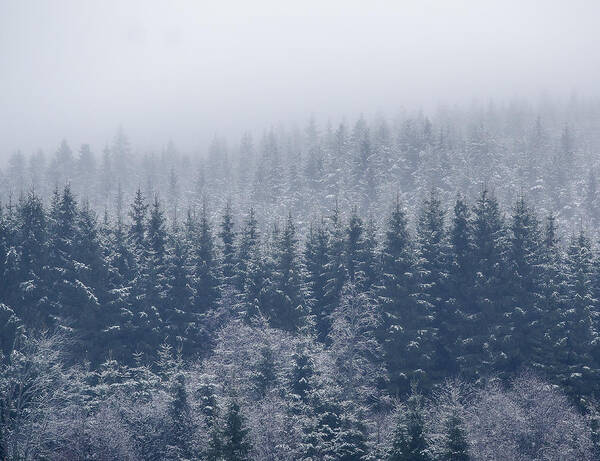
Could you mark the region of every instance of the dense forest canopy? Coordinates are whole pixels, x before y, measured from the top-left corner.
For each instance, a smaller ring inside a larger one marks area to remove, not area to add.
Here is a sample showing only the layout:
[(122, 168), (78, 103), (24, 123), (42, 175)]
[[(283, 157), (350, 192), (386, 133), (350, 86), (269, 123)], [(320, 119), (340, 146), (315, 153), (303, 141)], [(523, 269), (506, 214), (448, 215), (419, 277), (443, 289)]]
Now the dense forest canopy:
[(596, 240), (600, 206), (597, 188), (600, 105), (573, 100), (534, 108), (526, 103), (441, 110), (432, 117), (410, 113), (393, 121), (380, 118), (320, 126), (312, 118), (304, 129), (272, 128), (256, 140), (248, 133), (234, 149), (216, 137), (206, 157), (181, 154), (170, 143), (160, 155), (136, 152), (121, 129), (101, 154), (84, 145), (75, 153), (65, 140), (54, 155), (14, 153), (1, 173), (0, 240), (0, 459), (400, 460), (596, 460), (600, 454), (600, 255)]

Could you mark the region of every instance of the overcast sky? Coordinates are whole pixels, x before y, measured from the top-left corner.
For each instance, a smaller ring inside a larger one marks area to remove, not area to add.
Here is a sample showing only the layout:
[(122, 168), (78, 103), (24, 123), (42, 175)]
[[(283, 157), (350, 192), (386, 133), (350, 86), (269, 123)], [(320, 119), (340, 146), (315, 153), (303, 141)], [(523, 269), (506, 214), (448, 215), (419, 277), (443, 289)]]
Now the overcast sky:
[(88, 141), (98, 153), (121, 124), (136, 146), (161, 148), (170, 138), (184, 151), (205, 145), (215, 133), (236, 137), (245, 129), (256, 130), (277, 122), (304, 121), (313, 113), (319, 120), (382, 111), (390, 115), (401, 107), (428, 107), (437, 102), (450, 103), (492, 98), (537, 97), (543, 92), (561, 96), (576, 90), (579, 95), (597, 95), (600, 81), (600, 2), (596, 0), (396, 1), (214, 1), (0, 0), (0, 157), (20, 148), (27, 153), (39, 147), (52, 152), (64, 137), (75, 147)]

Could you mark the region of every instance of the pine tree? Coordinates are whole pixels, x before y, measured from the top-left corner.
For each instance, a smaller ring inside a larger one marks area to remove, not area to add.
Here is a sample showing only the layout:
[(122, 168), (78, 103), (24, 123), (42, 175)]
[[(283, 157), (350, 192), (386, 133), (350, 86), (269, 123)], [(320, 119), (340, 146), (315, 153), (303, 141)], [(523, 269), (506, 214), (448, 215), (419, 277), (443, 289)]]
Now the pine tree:
[(539, 225), (536, 217), (521, 197), (517, 202), (513, 210), (511, 228), (509, 260), (511, 264), (509, 268), (509, 277), (511, 288), (511, 305), (508, 313), (510, 317), (504, 320), (505, 336), (510, 348), (506, 371), (512, 372), (520, 368), (524, 363), (528, 366), (537, 366), (540, 358), (540, 352), (544, 338), (544, 332), (542, 326), (543, 317), (540, 311), (543, 307), (538, 304), (541, 294), (541, 247)]
[(185, 383), (185, 376), (181, 373), (176, 376), (174, 384), (171, 391), (172, 397), (168, 410), (169, 418), (169, 423), (164, 435), (166, 448), (166, 459), (174, 460), (189, 459), (193, 459), (195, 455), (193, 441), (195, 429), (195, 425), (192, 418), (192, 414), (188, 399)]
[(239, 292), (243, 292), (248, 276), (248, 267), (249, 261), (259, 243), (260, 236), (258, 230), (258, 223), (255, 216), (255, 211), (251, 207), (248, 217), (245, 222), (241, 237), (236, 259), (235, 276), (236, 274), (235, 285)]
[(336, 202), (336, 208), (331, 216), (328, 231), (328, 246), (329, 250), (328, 259), (325, 269), (327, 279), (324, 297), (321, 310), (322, 325), (319, 329), (319, 333), (326, 337), (330, 330), (330, 322), (328, 319), (338, 304), (342, 288), (346, 279), (346, 272), (344, 264), (344, 232), (342, 220), (339, 209)]
[(423, 355), (425, 345), (417, 338), (419, 321), (413, 296), (415, 290), (414, 273), (414, 257), (405, 214), (398, 200), (388, 220), (382, 252), (382, 279), (377, 291), (377, 297), (383, 316), (382, 326), (379, 333), (379, 340), (383, 344), (386, 363), (390, 379), (391, 392), (395, 394), (408, 393), (410, 381), (414, 378), (423, 378), (423, 367), (427, 368), (430, 358)]
[(329, 262), (329, 237), (325, 227), (321, 224), (310, 227), (309, 233), (305, 244), (304, 255), (304, 261), (306, 269), (306, 277), (307, 287), (312, 309), (312, 314), (315, 316), (317, 339), (324, 343), (329, 332), (330, 324), (327, 293), (328, 277), (327, 269)]
[(307, 314), (301, 268), (297, 250), (298, 242), (291, 213), (287, 219), (285, 227), (277, 243), (275, 271), (273, 275), (274, 281), (275, 298), (269, 308), (268, 314), (272, 326), (290, 331), (295, 331), (302, 326)]
[(246, 427), (244, 418), (239, 405), (236, 400), (232, 400), (225, 416), (225, 423), (222, 434), (223, 440), (223, 457), (225, 461), (245, 461), (250, 460), (251, 444), (249, 438), (249, 431)]
[(404, 411), (399, 412), (396, 425), (393, 436), (391, 449), (388, 456), (388, 461), (428, 461), (432, 460), (425, 435), (424, 422), (422, 414), (421, 401), (421, 397), (415, 393), (413, 388), (413, 392)]
[(194, 278), (196, 297), (195, 301), (198, 314), (204, 314), (210, 309), (215, 307), (215, 303), (219, 296), (219, 290), (218, 269), (215, 254), (213, 237), (211, 225), (208, 219), (206, 207), (203, 206), (198, 232), (197, 241), (195, 245), (194, 264)]
[(429, 353), (433, 355), (435, 365), (427, 372), (435, 380), (435, 373), (443, 376), (455, 372), (455, 367), (453, 361), (453, 317), (447, 303), (448, 293), (448, 273), (449, 251), (444, 225), (445, 215), (437, 192), (434, 189), (424, 202), (419, 215), (417, 226), (417, 259), (416, 263), (417, 273), (417, 290), (416, 294), (419, 314), (423, 319), (421, 328), (428, 331), (426, 340), (432, 349)]
[(233, 285), (235, 275), (236, 259), (235, 236), (233, 214), (230, 202), (228, 202), (221, 222), (219, 236), (222, 242), (221, 252), (222, 254), (221, 268), (223, 284), (228, 285)]
[(138, 187), (129, 215), (132, 221), (129, 231), (129, 237), (131, 244), (131, 246), (139, 262), (142, 258), (145, 246), (146, 221), (146, 217), (148, 206), (142, 193), (140, 188)]
[(315, 373), (314, 366), (311, 356), (306, 349), (306, 347), (302, 345), (298, 347), (293, 356), (293, 367), (291, 375), (291, 390), (293, 398), (297, 399), (306, 405), (308, 402), (310, 393), (312, 389), (312, 380)]
[(444, 450), (442, 457), (442, 461), (470, 461), (469, 447), (464, 426), (459, 416), (455, 414), (452, 414), (446, 423), (446, 438)]
[(268, 345), (261, 348), (259, 361), (256, 365), (253, 376), (254, 386), (259, 399), (264, 398), (268, 391), (276, 383), (275, 366), (275, 357), (272, 349)]
[(597, 372), (593, 366), (592, 347), (596, 340), (597, 335), (593, 327), (593, 302), (591, 282), (592, 258), (591, 245), (582, 228), (578, 234), (572, 236), (567, 253), (566, 264), (568, 303), (562, 314), (562, 335), (556, 351), (562, 364), (562, 372), (559, 376), (568, 393), (574, 397), (579, 397), (597, 392)]
[(164, 331), (173, 346), (182, 348), (185, 355), (190, 354), (197, 350), (196, 339), (196, 331), (198, 327), (198, 319), (193, 309), (194, 294), (190, 275), (187, 248), (177, 236), (174, 239), (172, 251), (169, 253), (166, 265), (166, 293), (164, 313)]
[(13, 306), (18, 317), (23, 320), (25, 325), (36, 328), (51, 327), (53, 323), (50, 317), (51, 312), (48, 300), (48, 293), (49, 285), (47, 279), (48, 251), (47, 238), (47, 217), (40, 198), (31, 191), (18, 208), (18, 219), (16, 243), (18, 248), (19, 263), (18, 267), (20, 286), (19, 302)]
[(509, 291), (506, 281), (506, 260), (507, 242), (504, 221), (500, 212), (497, 200), (484, 188), (473, 209), (473, 251), (475, 276), (473, 289), (474, 313), (476, 317), (473, 334), (469, 339), (469, 349), (474, 352), (466, 366), (465, 372), (469, 376), (478, 376), (495, 368), (501, 370), (506, 369), (508, 356), (507, 344), (501, 340), (506, 333), (502, 331), (505, 315), (509, 310)]

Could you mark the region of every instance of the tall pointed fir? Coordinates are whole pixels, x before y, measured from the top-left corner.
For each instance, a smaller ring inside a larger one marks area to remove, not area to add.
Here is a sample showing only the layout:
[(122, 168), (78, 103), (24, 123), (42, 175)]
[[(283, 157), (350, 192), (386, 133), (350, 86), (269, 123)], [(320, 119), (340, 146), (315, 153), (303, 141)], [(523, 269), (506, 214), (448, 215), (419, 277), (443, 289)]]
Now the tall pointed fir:
[(559, 359), (562, 365), (562, 371), (559, 378), (569, 394), (576, 399), (584, 395), (591, 395), (598, 392), (598, 374), (593, 364), (592, 349), (597, 340), (597, 334), (594, 330), (592, 317), (594, 304), (591, 282), (592, 260), (592, 252), (590, 242), (582, 228), (579, 233), (571, 237), (567, 252), (566, 265), (568, 302), (562, 313), (563, 330), (561, 339), (556, 350)]
[[(53, 304), (53, 311), (59, 324), (77, 331), (82, 341), (78, 348), (78, 354), (84, 354), (86, 349), (93, 345), (99, 320), (100, 308), (99, 300), (90, 282), (92, 277), (100, 277), (101, 273), (91, 273), (92, 268), (86, 266), (86, 262), (91, 263), (93, 261), (81, 261), (84, 255), (84, 248), (80, 248), (81, 252), (77, 253), (78, 237), (91, 237), (79, 234), (78, 221), (79, 212), (75, 198), (71, 192), (70, 186), (66, 186), (61, 195), (56, 190), (52, 205), (50, 216), (49, 265), (49, 275), (50, 299)], [(94, 243), (79, 241), (84, 246), (89, 246)], [(96, 223), (87, 223), (94, 227)], [(95, 258), (101, 258), (98, 253)], [(95, 229), (87, 229), (92, 230), (95, 234)], [(101, 269), (96, 267), (97, 272)]]
[(425, 425), (424, 421), (421, 397), (413, 391), (413, 392), (407, 403), (406, 407), (398, 411), (396, 426), (392, 438), (392, 445), (387, 458), (388, 461), (433, 461), (425, 435)]
[(165, 459), (170, 460), (194, 459), (196, 455), (195, 450), (194, 438), (196, 429), (188, 399), (185, 382), (185, 376), (180, 372), (175, 378), (171, 391), (172, 399), (168, 408), (168, 423), (164, 434), (165, 450)]
[(224, 461), (249, 461), (252, 448), (249, 437), (249, 431), (246, 426), (240, 407), (236, 400), (232, 400), (228, 407), (225, 417), (225, 424), (222, 433), (223, 441), (222, 452)]
[(520, 197), (513, 209), (510, 229), (509, 274), (511, 299), (507, 317), (504, 322), (504, 333), (505, 341), (508, 345), (508, 361), (503, 371), (510, 373), (519, 369), (524, 365), (538, 368), (543, 360), (541, 356), (544, 340), (543, 319), (542, 309), (546, 307), (538, 303), (541, 296), (541, 236), (537, 218), (525, 201), (524, 197)]
[(180, 237), (180, 233), (176, 233), (173, 238), (172, 247), (168, 255), (166, 263), (166, 289), (163, 314), (164, 326), (164, 333), (166, 340), (174, 347), (181, 350), (186, 356), (197, 351), (198, 344), (196, 336), (199, 326), (199, 318), (195, 313), (193, 307), (194, 294), (190, 274), (190, 267), (188, 259), (188, 249)]
[(322, 326), (319, 330), (319, 338), (323, 334), (325, 339), (330, 330), (330, 324), (329, 317), (339, 302), (342, 289), (346, 279), (346, 272), (344, 264), (344, 232), (342, 218), (336, 201), (336, 206), (329, 220), (328, 228), (329, 250), (327, 265), (325, 267), (325, 271), (327, 279), (325, 295), (321, 312)]
[(327, 268), (329, 261), (329, 235), (323, 223), (310, 226), (304, 249), (304, 261), (306, 269), (306, 277), (308, 293), (312, 308), (312, 313), (315, 319), (317, 338), (319, 341), (324, 342), (329, 332), (329, 326), (330, 322), (327, 301), (327, 291), (328, 277)]
[(444, 225), (445, 214), (438, 193), (433, 189), (429, 196), (423, 203), (418, 217), (416, 238), (417, 242), (416, 281), (417, 312), (420, 318), (421, 328), (426, 334), (424, 341), (430, 345), (429, 353), (432, 357), (432, 368), (426, 371), (432, 380), (455, 372), (455, 365), (453, 361), (453, 315), (447, 304), (448, 288), (448, 272), (449, 250)]
[(230, 287), (234, 285), (236, 258), (235, 236), (233, 213), (230, 202), (228, 201), (223, 215), (221, 220), (219, 236), (221, 240), (221, 268), (222, 282), (224, 286)]
[(408, 393), (410, 381), (424, 378), (424, 368), (428, 369), (431, 358), (424, 355), (425, 349), (418, 336), (418, 319), (414, 297), (415, 285), (414, 276), (414, 259), (412, 245), (407, 226), (407, 219), (398, 199), (388, 219), (382, 250), (382, 277), (377, 292), (377, 297), (382, 313), (383, 319), (379, 334), (380, 341), (383, 345), (386, 363), (389, 375), (391, 392), (396, 395)]
[(490, 195), (487, 189), (483, 190), (473, 209), (473, 251), (475, 275), (473, 289), (474, 312), (476, 328), (472, 337), (468, 339), (476, 350), (471, 362), (467, 364), (465, 372), (471, 377), (479, 377), (482, 373), (500, 369), (506, 369), (508, 361), (507, 344), (503, 340), (506, 332), (502, 330), (505, 315), (509, 310), (509, 298), (510, 292), (507, 285), (506, 268), (506, 257), (507, 243), (504, 222), (496, 198)]
[(236, 264), (234, 269), (235, 273), (235, 286), (239, 292), (243, 292), (248, 276), (248, 265), (251, 257), (259, 243), (259, 238), (258, 223), (256, 219), (254, 208), (250, 208), (248, 216), (246, 220), (242, 231), (236, 259)]
[(219, 288), (218, 267), (216, 259), (212, 229), (212, 227), (207, 214), (206, 205), (203, 206), (198, 227), (197, 243), (195, 244), (194, 261), (194, 275), (195, 301), (197, 312), (202, 315), (207, 313), (208, 310), (214, 308), (219, 295)]
[(297, 331), (304, 323), (308, 314), (303, 283), (302, 269), (298, 252), (298, 241), (294, 223), (290, 212), (283, 231), (279, 237), (276, 248), (276, 256), (274, 277), (274, 298), (269, 308), (268, 314), (272, 326), (290, 331)]

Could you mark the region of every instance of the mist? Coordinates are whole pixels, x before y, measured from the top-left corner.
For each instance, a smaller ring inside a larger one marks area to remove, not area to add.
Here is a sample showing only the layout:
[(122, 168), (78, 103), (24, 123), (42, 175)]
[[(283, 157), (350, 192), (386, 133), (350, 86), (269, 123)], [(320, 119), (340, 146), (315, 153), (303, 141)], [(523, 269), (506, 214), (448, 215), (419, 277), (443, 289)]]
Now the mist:
[(63, 137), (73, 146), (89, 142), (98, 153), (122, 125), (137, 149), (159, 149), (172, 139), (180, 150), (201, 151), (216, 134), (237, 139), (245, 130), (261, 130), (277, 124), (304, 123), (313, 114), (319, 121), (379, 112), (391, 115), (404, 108), (429, 110), (441, 104), (468, 104), (473, 101), (508, 100), (515, 98), (568, 97), (573, 93), (595, 97), (600, 76), (599, 30), (600, 4), (592, 1), (503, 2), (443, 1), (364, 2), (348, 1), (282, 3), (273, 1), (248, 2), (64, 1), (4, 1), (0, 6), (0, 159), (19, 149), (27, 153), (39, 148), (52, 153)]

